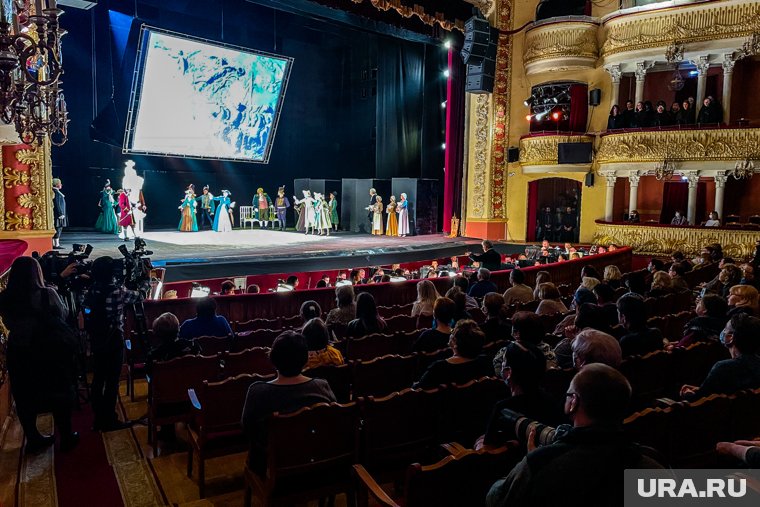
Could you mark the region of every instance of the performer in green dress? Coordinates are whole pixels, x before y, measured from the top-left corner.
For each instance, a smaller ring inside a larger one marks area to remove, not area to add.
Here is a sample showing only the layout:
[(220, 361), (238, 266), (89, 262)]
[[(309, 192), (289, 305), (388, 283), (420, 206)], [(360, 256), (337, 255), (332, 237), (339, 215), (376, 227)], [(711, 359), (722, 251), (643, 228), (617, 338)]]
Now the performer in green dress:
[(330, 212), (332, 228), (336, 231), (338, 230), (339, 221), (337, 196), (337, 192), (334, 191), (329, 194), (329, 203), (328, 201)]
[(100, 193), (100, 199), (98, 205), (100, 209), (100, 213), (95, 225), (95, 229), (100, 232), (111, 234), (118, 234), (119, 228), (118, 221), (115, 210), (115, 205), (114, 192), (111, 187), (110, 180), (106, 180), (104, 187)]

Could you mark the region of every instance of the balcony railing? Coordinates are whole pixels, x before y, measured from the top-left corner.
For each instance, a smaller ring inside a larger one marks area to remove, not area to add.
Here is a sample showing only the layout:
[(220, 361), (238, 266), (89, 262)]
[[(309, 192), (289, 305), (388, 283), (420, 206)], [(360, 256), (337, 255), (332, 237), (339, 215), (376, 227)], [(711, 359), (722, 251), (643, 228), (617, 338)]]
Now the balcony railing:
[(520, 154), (519, 161), (522, 166), (537, 166), (558, 165), (558, 147), (559, 143), (593, 143), (594, 139), (594, 135), (590, 134), (574, 133), (555, 133), (548, 132), (544, 133), (532, 134), (524, 136), (520, 139)]
[(525, 38), (525, 47), (523, 58), (527, 74), (550, 71), (560, 68), (594, 68), (598, 55), (598, 45), (597, 41), (598, 21), (593, 18), (582, 16), (568, 16), (570, 17), (553, 18), (541, 22), (527, 31)]

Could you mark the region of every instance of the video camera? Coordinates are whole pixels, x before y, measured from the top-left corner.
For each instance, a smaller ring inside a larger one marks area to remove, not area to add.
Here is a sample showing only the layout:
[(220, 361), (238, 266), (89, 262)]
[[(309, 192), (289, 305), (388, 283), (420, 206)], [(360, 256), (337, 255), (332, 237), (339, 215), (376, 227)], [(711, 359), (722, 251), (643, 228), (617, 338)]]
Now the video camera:
[[(32, 255), (38, 260), (42, 269), (44, 279), (48, 282), (57, 285), (60, 289), (81, 290), (87, 287), (90, 282), (89, 274), (91, 269), (92, 261), (88, 259), (93, 249), (92, 245), (88, 244), (74, 244), (70, 253), (63, 253), (52, 250), (41, 256), (36, 252)], [(76, 267), (74, 275), (64, 279), (60, 277), (60, 273), (62, 273), (66, 267), (74, 263)]]
[(151, 260), (148, 256), (152, 255), (153, 251), (145, 249), (146, 245), (145, 241), (137, 236), (134, 241), (134, 249), (130, 252), (124, 243), (118, 247), (119, 252), (122, 254), (123, 258), (114, 262), (114, 277), (117, 283), (123, 284), (128, 288), (134, 290), (140, 288), (150, 281), (150, 273), (153, 268)]

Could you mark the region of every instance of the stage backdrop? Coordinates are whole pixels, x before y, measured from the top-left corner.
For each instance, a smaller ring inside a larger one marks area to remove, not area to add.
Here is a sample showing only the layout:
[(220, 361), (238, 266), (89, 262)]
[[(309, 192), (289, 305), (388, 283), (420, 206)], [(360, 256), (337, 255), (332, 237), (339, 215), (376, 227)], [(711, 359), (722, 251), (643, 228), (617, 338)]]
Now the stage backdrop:
[[(345, 177), (371, 179), (377, 176), (378, 138), (386, 149), (401, 131), (390, 130), (397, 119), (403, 117), (405, 133), (415, 138), (405, 145), (401, 176), (417, 178), (443, 174), (443, 111), (446, 51), (439, 43), (404, 40), (378, 32), (376, 28), (347, 18), (341, 23), (314, 16), (302, 16), (245, 0), (225, 0), (209, 10), (209, 3), (180, 0), (113, 0), (99, 3), (91, 10), (68, 9), (60, 21), (69, 34), (63, 40), (66, 75), (66, 97), (71, 119), (68, 144), (53, 150), (53, 175), (62, 178), (67, 189), (69, 220), (71, 227), (93, 227), (98, 215), (98, 194), (108, 178), (115, 189), (120, 187), (125, 159), (134, 159), (138, 174), (145, 178), (144, 194), (148, 209), (146, 228), (177, 227), (182, 190), (192, 182), (198, 189), (207, 184), (216, 195), (222, 187), (230, 189), (237, 204), (249, 204), (257, 187), (262, 186), (272, 196), (280, 185), (301, 177), (340, 180)], [(268, 165), (138, 155), (126, 156), (121, 153), (139, 31), (142, 24), (294, 58), (292, 71)], [(425, 93), (400, 93), (395, 78), (398, 69), (417, 69), (404, 79), (405, 86)], [(378, 121), (379, 107), (392, 111)], [(385, 169), (394, 163), (383, 155)], [(421, 125), (423, 130), (412, 131), (410, 125)]]

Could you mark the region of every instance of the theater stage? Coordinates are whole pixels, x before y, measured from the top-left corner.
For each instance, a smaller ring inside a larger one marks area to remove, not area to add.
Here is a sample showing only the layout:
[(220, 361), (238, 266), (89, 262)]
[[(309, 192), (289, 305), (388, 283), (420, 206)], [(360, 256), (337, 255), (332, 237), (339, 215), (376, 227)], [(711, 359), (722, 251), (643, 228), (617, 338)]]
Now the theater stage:
[[(195, 233), (182, 233), (175, 230), (146, 231), (143, 237), (147, 244), (146, 249), (153, 251), (151, 258), (155, 266), (167, 268), (166, 281), (176, 281), (250, 274), (282, 273), (323, 269), (341, 269), (362, 266), (387, 264), (460, 255), (469, 250), (480, 252), (479, 239), (449, 238), (442, 235), (426, 235), (400, 238), (341, 232), (329, 236), (307, 235), (300, 233), (253, 229), (247, 229), (221, 233), (203, 231)], [(89, 243), (94, 247), (91, 258), (107, 255), (119, 256), (117, 249), (124, 242), (113, 236), (90, 232), (64, 232), (61, 242), (66, 249), (74, 243)], [(128, 246), (132, 250), (133, 243), (129, 241)]]

